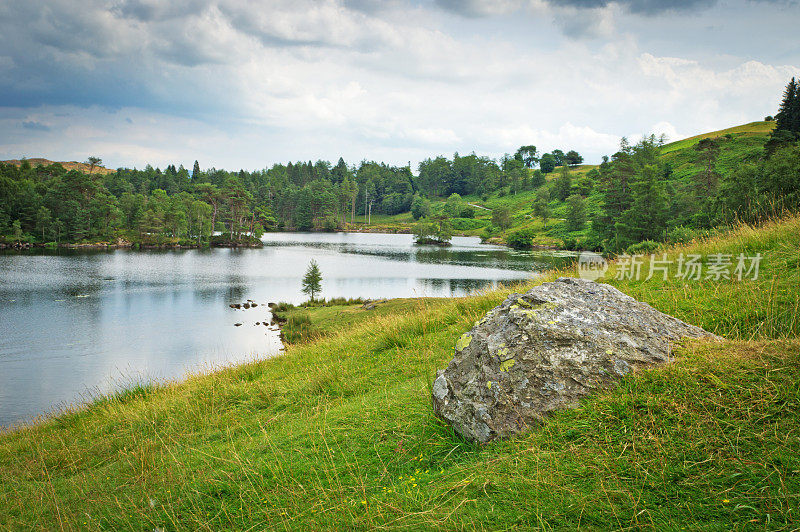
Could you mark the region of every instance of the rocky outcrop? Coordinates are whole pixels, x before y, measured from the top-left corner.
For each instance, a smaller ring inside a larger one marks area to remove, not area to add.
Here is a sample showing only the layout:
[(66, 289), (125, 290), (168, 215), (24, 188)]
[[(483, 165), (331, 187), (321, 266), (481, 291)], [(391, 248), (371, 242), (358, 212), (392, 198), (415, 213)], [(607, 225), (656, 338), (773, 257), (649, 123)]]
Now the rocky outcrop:
[(432, 388), (434, 411), (465, 438), (481, 442), (509, 437), (538, 423), (551, 411), (577, 406), (580, 399), (596, 390), (605, 388), (629, 372), (671, 361), (671, 344), (684, 337), (715, 337), (704, 330), (657, 311), (608, 285), (580, 279), (561, 278), (554, 282), (545, 283), (522, 295), (515, 294), (493, 309), (456, 343), (454, 357), (447, 368), (438, 372)]

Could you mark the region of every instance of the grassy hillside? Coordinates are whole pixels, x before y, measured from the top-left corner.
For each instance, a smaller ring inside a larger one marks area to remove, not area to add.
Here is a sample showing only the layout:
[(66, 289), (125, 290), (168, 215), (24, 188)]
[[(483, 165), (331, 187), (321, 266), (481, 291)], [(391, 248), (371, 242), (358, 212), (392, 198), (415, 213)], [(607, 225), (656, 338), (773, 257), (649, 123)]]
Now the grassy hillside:
[(730, 135), (735, 138), (753, 138), (760, 139), (770, 134), (775, 126), (775, 121), (758, 121), (742, 125), (690, 137), (663, 145), (662, 153), (666, 154), (672, 152), (694, 147), (699, 141), (705, 138), (714, 138), (723, 137)]
[[(67, 170), (76, 170), (85, 173), (90, 173), (104, 175), (116, 172), (116, 170), (106, 168), (102, 166), (96, 166), (92, 169), (89, 164), (75, 161), (65, 161), (57, 162), (42, 158), (27, 158), (26, 160), (32, 167), (41, 166), (49, 166), (53, 164), (59, 164)], [(0, 161), (2, 163), (11, 164), (18, 167), (22, 164), (22, 160), (13, 159), (13, 160)]]
[(0, 436), (0, 529), (128, 530), (367, 529), (379, 528), (430, 529), (610, 529), (646, 527), (660, 529), (796, 529), (799, 505), (800, 349), (800, 218), (794, 217), (757, 230), (746, 227), (672, 252), (763, 253), (762, 272), (758, 281), (615, 282), (619, 287), (658, 308), (729, 338), (723, 343), (687, 343), (675, 351), (677, 363), (626, 377), (618, 386), (585, 402), (581, 408), (560, 413), (522, 437), (481, 447), (463, 442), (432, 415), (430, 385), (434, 371), (449, 362), (456, 338), (513, 289), (502, 289), (471, 297), (440, 301), (412, 300), (385, 314), (356, 313), (345, 327), (318, 341), (290, 346), (282, 357), (233, 368), (165, 387), (140, 387), (38, 425)]
[[(490, 210), (476, 209), (475, 219), (452, 219), (457, 234), (489, 237), (491, 242), (504, 243), (509, 234), (522, 229), (530, 229), (536, 233), (535, 245), (560, 247), (586, 238), (590, 224), (580, 231), (568, 232), (565, 227), (566, 205), (554, 199), (550, 203), (552, 217), (545, 228), (541, 219), (533, 214), (533, 205), (538, 191), (530, 190), (511, 194), (496, 192), (485, 199), (475, 196), (464, 197), (465, 201)], [(774, 126), (774, 122), (761, 121), (747, 124), (692, 137), (663, 145), (661, 158), (673, 169), (671, 179), (674, 183), (687, 182), (695, 177), (703, 168), (697, 151), (693, 148), (702, 138), (716, 138), (720, 143), (720, 153), (716, 168), (720, 174), (727, 175), (746, 162), (755, 162), (763, 153), (763, 146)], [(359, 221), (350, 229), (391, 232), (411, 232), (414, 222), (409, 212), (398, 215), (374, 217), (370, 227)], [(512, 226), (506, 230), (499, 230), (487, 235), (486, 228), (491, 226), (491, 208), (508, 207), (512, 214)], [(595, 188), (586, 197), (586, 209), (590, 221), (601, 206), (601, 197)], [(598, 165), (581, 165), (570, 170), (573, 184)], [(444, 212), (445, 199), (432, 202), (433, 214)], [(560, 168), (547, 175), (547, 182), (557, 179)]]

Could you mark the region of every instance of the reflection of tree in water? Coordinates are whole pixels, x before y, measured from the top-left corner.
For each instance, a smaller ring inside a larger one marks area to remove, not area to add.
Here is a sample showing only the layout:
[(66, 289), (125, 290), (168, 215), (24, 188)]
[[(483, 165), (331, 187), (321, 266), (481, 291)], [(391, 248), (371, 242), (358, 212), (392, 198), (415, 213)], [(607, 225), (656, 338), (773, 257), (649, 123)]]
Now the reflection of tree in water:
[(338, 242), (319, 242), (298, 240), (265, 242), (266, 247), (303, 247), (313, 250), (331, 250), (344, 255), (352, 255), (377, 257), (399, 262), (417, 262), (423, 264), (453, 265), (523, 271), (543, 271), (566, 267), (575, 260), (575, 255), (571, 253), (542, 251), (524, 252), (489, 245), (441, 247), (437, 246), (423, 246), (406, 243), (385, 242), (380, 243)]
[(242, 302), (246, 293), (246, 280), (243, 276), (235, 274), (231, 274), (227, 276), (227, 284), (225, 292), (226, 301), (237, 302)]
[(565, 267), (575, 261), (575, 254), (568, 254), (552, 252), (521, 252), (504, 249), (466, 250), (455, 250), (444, 248), (425, 249), (418, 249), (415, 257), (417, 262), (432, 264), (448, 264), (520, 271), (543, 271)]
[(424, 287), (427, 294), (434, 296), (465, 295), (480, 290), (497, 286), (499, 284), (510, 285), (520, 282), (520, 279), (497, 280), (497, 281), (477, 279), (452, 279), (429, 278), (418, 280)]

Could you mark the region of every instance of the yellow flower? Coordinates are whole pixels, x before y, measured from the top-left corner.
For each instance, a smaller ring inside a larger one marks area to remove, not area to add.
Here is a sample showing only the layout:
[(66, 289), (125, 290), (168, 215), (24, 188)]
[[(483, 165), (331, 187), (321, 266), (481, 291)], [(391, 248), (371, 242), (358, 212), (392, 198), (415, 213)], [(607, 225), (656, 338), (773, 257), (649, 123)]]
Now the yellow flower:
[(729, 499), (723, 499), (722, 503), (723, 502), (724, 503), (728, 503), (730, 502)]

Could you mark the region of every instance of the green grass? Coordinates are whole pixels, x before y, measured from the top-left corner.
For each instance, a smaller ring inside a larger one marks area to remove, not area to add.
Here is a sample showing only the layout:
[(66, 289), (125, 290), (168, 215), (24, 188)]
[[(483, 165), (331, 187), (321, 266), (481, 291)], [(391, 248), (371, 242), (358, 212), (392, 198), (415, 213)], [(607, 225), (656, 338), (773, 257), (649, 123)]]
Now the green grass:
[[(128, 530), (397, 529), (621, 529), (625, 528), (733, 530), (798, 528), (800, 501), (800, 342), (797, 338), (800, 220), (796, 217), (757, 230), (745, 227), (673, 252), (764, 252), (764, 285), (727, 281), (695, 283), (615, 282), (620, 288), (675, 316), (731, 337), (723, 343), (687, 343), (676, 350), (676, 363), (626, 377), (619, 385), (584, 402), (580, 408), (555, 414), (542, 426), (512, 440), (479, 446), (464, 442), (433, 415), (429, 397), (432, 375), (449, 362), (456, 339), (510, 292), (530, 287), (505, 288), (466, 298), (446, 300), (410, 300), (345, 317), (331, 313), (337, 330), (318, 340), (289, 346), (284, 355), (162, 387), (143, 387), (0, 437), (0, 529)], [(336, 312), (334, 306), (308, 312)]]
[(666, 144), (662, 150), (663, 154), (694, 147), (699, 141), (705, 138), (715, 138), (730, 135), (736, 138), (744, 138), (753, 137), (762, 138), (767, 136), (771, 133), (775, 126), (775, 121), (758, 121), (746, 124), (712, 132), (702, 134)]
[(281, 326), (285, 342), (292, 344), (317, 340), (323, 337), (349, 330), (354, 323), (379, 316), (394, 315), (433, 308), (446, 304), (450, 300), (443, 298), (398, 298), (378, 301), (373, 309), (368, 310), (361, 304), (354, 304), (327, 306), (309, 307), (297, 306), (277, 314), (288, 321)]

